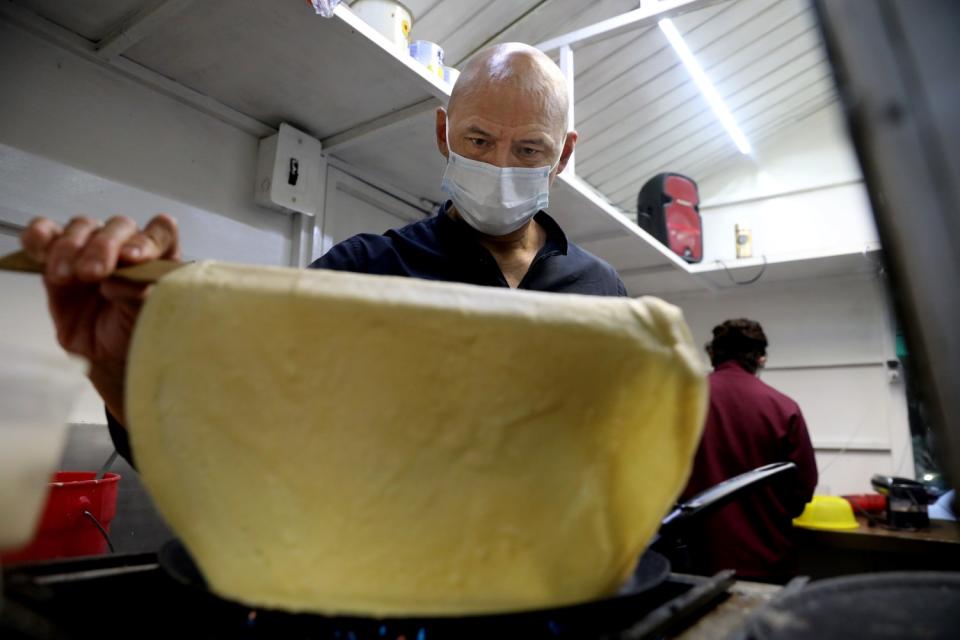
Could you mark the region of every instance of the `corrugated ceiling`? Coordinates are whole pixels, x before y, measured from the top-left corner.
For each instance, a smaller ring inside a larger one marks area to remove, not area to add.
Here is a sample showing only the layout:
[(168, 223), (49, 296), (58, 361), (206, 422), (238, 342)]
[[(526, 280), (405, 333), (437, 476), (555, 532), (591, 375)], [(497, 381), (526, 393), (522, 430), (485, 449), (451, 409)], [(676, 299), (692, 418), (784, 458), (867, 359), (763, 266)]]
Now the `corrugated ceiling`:
[[(576, 173), (628, 214), (635, 210), (636, 195), (645, 180), (665, 170), (686, 174), (700, 181), (725, 167), (739, 152), (704, 100), (660, 30), (656, 27), (640, 29), (575, 49), (575, 125), (581, 136), (577, 151)], [(837, 97), (809, 0), (735, 0), (711, 5), (675, 18), (675, 23), (752, 144), (769, 140), (807, 117), (836, 103)], [(488, 43), (513, 40), (536, 43), (639, 7), (638, 0), (611, 0), (588, 3), (570, 0), (497, 0), (483, 4), (470, 0), (408, 0), (406, 4), (414, 15), (413, 38), (436, 41), (445, 47), (447, 63), (457, 64)]]

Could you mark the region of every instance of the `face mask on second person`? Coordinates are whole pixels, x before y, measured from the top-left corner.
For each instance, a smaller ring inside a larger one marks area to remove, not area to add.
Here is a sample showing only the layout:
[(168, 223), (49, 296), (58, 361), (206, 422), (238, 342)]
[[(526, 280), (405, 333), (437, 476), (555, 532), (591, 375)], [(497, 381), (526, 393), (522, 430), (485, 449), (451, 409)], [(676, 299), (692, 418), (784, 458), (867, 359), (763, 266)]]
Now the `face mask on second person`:
[(494, 236), (506, 235), (518, 229), (528, 222), (538, 211), (547, 207), (549, 200), (549, 175), (559, 163), (549, 166), (532, 168), (522, 167), (500, 167), (461, 156), (453, 151), (449, 142), (449, 120), (447, 130), (448, 161), (443, 177), (442, 190), (449, 195), (461, 216), (471, 227), (484, 234)]

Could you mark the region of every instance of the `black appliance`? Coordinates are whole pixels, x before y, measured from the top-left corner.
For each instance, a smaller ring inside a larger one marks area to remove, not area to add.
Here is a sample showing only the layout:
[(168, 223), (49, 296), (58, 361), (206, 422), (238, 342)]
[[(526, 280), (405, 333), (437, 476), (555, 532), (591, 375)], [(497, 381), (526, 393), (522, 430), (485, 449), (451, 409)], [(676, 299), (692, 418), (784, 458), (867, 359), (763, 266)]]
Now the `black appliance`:
[(905, 478), (880, 475), (874, 475), (871, 479), (871, 484), (876, 491), (885, 497), (887, 524), (892, 527), (903, 529), (917, 529), (929, 527), (928, 505), (931, 497), (923, 484), (914, 480)]

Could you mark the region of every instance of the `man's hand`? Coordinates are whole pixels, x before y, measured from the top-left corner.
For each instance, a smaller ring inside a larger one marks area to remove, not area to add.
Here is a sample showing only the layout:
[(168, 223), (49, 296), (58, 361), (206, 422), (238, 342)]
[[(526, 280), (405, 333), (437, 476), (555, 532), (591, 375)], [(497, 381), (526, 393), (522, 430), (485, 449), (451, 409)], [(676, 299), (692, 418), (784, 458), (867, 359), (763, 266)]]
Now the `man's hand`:
[(104, 224), (87, 217), (74, 218), (63, 228), (51, 219), (35, 218), (21, 236), (22, 247), (31, 258), (45, 266), (44, 279), (50, 311), (61, 346), (69, 352), (85, 357), (90, 363), (90, 377), (112, 414), (120, 421), (124, 421), (123, 392), (128, 346), (136, 318), (148, 292), (148, 286), (109, 278), (118, 266), (141, 263), (162, 258), (179, 260), (178, 226), (173, 218), (162, 214), (155, 217), (141, 231), (134, 221), (126, 217), (111, 218)]

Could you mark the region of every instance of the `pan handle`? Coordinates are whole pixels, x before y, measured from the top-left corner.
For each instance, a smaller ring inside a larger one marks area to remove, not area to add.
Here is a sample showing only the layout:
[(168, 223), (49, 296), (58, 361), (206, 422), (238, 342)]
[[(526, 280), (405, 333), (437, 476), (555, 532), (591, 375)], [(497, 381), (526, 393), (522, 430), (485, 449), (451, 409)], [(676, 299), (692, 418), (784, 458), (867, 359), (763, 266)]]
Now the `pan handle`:
[(768, 481), (772, 478), (794, 471), (797, 466), (792, 462), (779, 462), (762, 466), (729, 479), (698, 494), (686, 502), (679, 505), (666, 516), (661, 522), (660, 535), (664, 536), (664, 532), (681, 525), (689, 519), (706, 511), (711, 511), (727, 503), (741, 492), (762, 482)]

